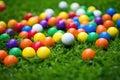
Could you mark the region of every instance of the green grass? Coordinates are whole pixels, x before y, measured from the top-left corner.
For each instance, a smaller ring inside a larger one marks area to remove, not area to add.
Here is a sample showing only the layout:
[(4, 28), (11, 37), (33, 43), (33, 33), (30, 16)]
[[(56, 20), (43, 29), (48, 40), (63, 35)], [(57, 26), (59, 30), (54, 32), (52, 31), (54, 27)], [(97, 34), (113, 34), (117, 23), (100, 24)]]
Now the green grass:
[[(56, 44), (52, 47), (50, 48), (51, 50), (51, 56), (45, 60), (43, 61), (42, 61), (37, 58), (29, 59), (27, 60), (21, 57), (19, 58), (19, 62), (16, 66), (10, 67), (4, 67), (4, 66), (1, 62), (0, 65), (0, 80), (46, 80), (120, 80), (120, 36), (115, 39), (116, 40), (111, 40), (109, 46), (107, 50), (105, 51), (101, 49), (97, 49), (94, 45), (95, 44), (85, 43), (81, 43), (76, 41), (71, 47), (66, 47), (62, 44)], [(15, 19), (19, 21), (22, 20), (25, 13), (30, 12), (34, 14), (34, 15), (38, 15), (47, 8), (52, 8), (55, 10), (56, 16), (60, 10), (59, 8), (58, 10), (58, 6), (57, 6), (60, 0), (4, 0), (7, 6), (7, 9), (3, 12), (0, 13), (0, 20), (6, 21), (6, 22), (11, 19)], [(120, 14), (120, 5), (118, 1), (114, 0), (71, 0), (67, 0), (68, 4), (70, 4), (75, 1), (80, 3), (80, 5), (90, 6), (92, 5), (97, 7), (97, 9), (101, 9), (104, 14), (107, 8), (112, 7), (116, 8), (117, 12), (119, 12)], [(97, 55), (96, 56), (93, 60), (86, 61), (82, 60), (81, 55), (82, 51), (87, 48), (92, 48), (95, 50)], [(0, 49), (4, 49), (2, 48), (5, 47), (5, 42), (1, 42), (0, 40)]]

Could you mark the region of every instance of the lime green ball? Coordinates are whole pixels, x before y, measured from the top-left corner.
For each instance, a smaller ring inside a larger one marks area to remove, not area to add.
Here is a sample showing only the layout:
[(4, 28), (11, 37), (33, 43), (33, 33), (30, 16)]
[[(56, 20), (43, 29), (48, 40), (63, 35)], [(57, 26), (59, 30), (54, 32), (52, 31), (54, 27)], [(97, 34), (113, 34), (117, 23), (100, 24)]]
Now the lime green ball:
[(87, 41), (91, 42), (95, 42), (98, 38), (99, 35), (97, 33), (93, 32), (92, 32), (88, 34)]
[(9, 55), (13, 55), (17, 57), (20, 56), (21, 56), (22, 52), (20, 48), (15, 47), (11, 49), (10, 48)]
[(0, 40), (5, 41), (9, 40), (10, 38), (9, 34), (5, 33), (0, 35)]
[(47, 32), (47, 33), (49, 36), (53, 36), (55, 32), (56, 33), (58, 31), (56, 27), (51, 27), (53, 28), (49, 28)]

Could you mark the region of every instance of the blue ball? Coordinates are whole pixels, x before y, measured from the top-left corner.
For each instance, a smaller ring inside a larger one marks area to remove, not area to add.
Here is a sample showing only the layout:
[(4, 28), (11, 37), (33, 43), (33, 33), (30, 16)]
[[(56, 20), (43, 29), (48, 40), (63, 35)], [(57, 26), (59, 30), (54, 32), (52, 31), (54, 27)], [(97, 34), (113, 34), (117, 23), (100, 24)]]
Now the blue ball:
[(108, 8), (106, 11), (106, 13), (112, 16), (113, 15), (117, 12), (116, 11), (114, 8)]
[(88, 33), (95, 32), (96, 30), (96, 26), (94, 25), (87, 25), (89, 26), (85, 27), (85, 31)]
[(120, 29), (120, 18), (119, 20), (117, 20), (116, 24)]
[(74, 22), (77, 26), (77, 29), (79, 25), (80, 27), (80, 23), (78, 21), (74, 21)]
[(81, 24), (78, 26), (78, 29), (84, 29), (84, 31), (87, 26), (82, 24)]
[(29, 26), (24, 26), (22, 29), (22, 31), (24, 31), (28, 32), (32, 30), (33, 29)]
[(79, 22), (79, 18), (77, 17), (73, 17), (72, 20), (75, 21)]
[(111, 38), (110, 34), (107, 32), (103, 32), (99, 34), (99, 38), (104, 38), (108, 40)]

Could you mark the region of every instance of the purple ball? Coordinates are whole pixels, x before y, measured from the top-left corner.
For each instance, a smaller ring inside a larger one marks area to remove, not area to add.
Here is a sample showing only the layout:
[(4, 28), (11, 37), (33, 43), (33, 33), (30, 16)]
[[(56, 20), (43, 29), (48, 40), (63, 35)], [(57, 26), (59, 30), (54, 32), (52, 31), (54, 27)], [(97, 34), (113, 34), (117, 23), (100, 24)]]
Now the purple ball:
[(45, 20), (48, 21), (52, 16), (49, 15), (48, 17), (47, 15)]
[(10, 49), (14, 47), (18, 47), (18, 41), (14, 39), (12, 39), (8, 41), (7, 40), (6, 47)]
[(48, 24), (46, 20), (42, 20), (41, 22), (40, 20), (40, 24), (41, 24), (43, 28), (47, 28)]
[(13, 36), (15, 33), (16, 32), (12, 29), (8, 29), (4, 32), (7, 33), (11, 36)]
[(58, 25), (56, 25), (58, 29), (62, 30), (66, 28), (66, 24), (65, 21), (61, 20), (56, 24)]
[(99, 25), (104, 23), (103, 22), (103, 21), (101, 17), (96, 17), (94, 21)]

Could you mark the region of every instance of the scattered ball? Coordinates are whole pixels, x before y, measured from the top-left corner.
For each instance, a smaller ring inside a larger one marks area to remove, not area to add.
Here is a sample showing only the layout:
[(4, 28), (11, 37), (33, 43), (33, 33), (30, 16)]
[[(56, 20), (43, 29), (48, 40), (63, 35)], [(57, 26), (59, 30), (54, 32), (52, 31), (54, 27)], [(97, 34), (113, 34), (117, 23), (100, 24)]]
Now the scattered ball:
[(20, 48), (14, 47), (15, 48), (11, 48), (9, 52), (9, 55), (13, 55), (17, 57), (21, 56), (22, 52)]
[(0, 50), (0, 62), (4, 60), (4, 58), (8, 55), (6, 51), (4, 50)]

